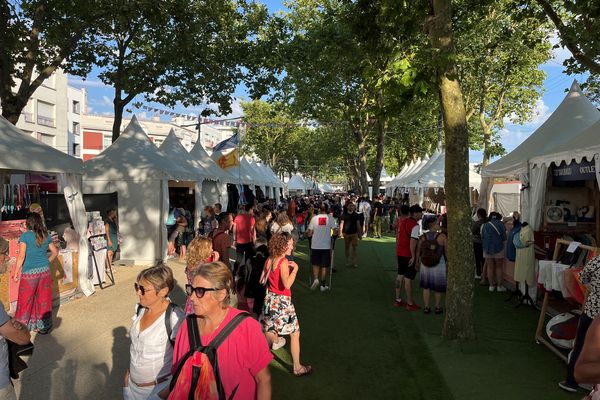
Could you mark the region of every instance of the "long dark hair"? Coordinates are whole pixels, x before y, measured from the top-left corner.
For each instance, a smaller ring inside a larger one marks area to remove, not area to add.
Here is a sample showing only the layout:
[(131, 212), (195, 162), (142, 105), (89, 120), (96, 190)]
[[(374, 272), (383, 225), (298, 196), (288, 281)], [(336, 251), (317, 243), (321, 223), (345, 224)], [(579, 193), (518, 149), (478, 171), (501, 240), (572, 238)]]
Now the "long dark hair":
[(47, 239), (48, 235), (48, 231), (44, 224), (40, 215), (36, 213), (28, 213), (26, 219), (26, 225), (27, 229), (31, 231), (35, 234), (36, 238), (36, 244), (39, 248), (43, 242)]

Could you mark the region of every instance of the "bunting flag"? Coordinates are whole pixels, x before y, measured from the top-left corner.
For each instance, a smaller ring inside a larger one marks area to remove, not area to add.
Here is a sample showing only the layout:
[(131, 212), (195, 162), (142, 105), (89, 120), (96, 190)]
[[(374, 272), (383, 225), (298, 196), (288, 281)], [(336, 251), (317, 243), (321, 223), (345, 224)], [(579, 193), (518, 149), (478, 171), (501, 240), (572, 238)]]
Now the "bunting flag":
[(238, 166), (239, 164), (238, 150), (234, 148), (233, 150), (228, 152), (224, 155), (221, 151), (222, 156), (217, 159), (217, 164), (221, 167), (219, 168), (226, 169), (232, 167)]
[(213, 151), (220, 151), (232, 148), (236, 148), (237, 147), (239, 143), (238, 139), (238, 135), (237, 133), (235, 134), (229, 138), (220, 142), (213, 147)]

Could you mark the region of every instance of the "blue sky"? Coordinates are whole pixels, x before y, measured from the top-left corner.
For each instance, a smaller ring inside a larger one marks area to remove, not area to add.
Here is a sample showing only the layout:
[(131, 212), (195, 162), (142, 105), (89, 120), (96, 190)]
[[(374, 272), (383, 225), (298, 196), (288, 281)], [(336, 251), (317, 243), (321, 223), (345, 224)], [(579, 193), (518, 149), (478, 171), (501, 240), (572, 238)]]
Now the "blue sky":
[[(511, 151), (530, 135), (535, 129), (541, 125), (556, 108), (564, 97), (575, 78), (580, 82), (585, 81), (585, 76), (579, 75), (569, 76), (564, 73), (563, 60), (571, 56), (567, 49), (559, 48), (554, 50), (554, 57), (539, 67), (548, 74), (544, 84), (544, 92), (536, 107), (536, 115), (528, 122), (522, 125), (506, 124), (501, 133), (501, 141), (507, 152)], [(78, 77), (70, 77), (69, 84), (75, 87), (85, 87), (88, 92), (88, 112), (94, 114), (112, 115), (112, 106), (113, 92), (112, 88), (103, 84), (97, 77), (97, 70), (95, 70), (84, 80)], [(232, 104), (232, 116), (238, 116), (243, 114), (238, 100), (247, 100), (248, 96), (244, 86), (239, 86), (234, 95), (236, 99)], [(169, 110), (181, 113), (195, 115), (202, 111), (203, 107), (190, 107), (186, 109), (182, 105)], [(282, 1), (278, 0), (264, 1), (271, 12), (276, 12), (285, 8)], [(470, 162), (476, 163), (481, 162), (482, 156), (481, 152), (470, 151)], [(142, 110), (136, 110), (131, 106), (126, 108), (143, 117), (151, 117), (152, 113)], [(146, 104), (166, 111), (169, 108), (156, 104)], [(144, 100), (141, 97), (135, 100)]]

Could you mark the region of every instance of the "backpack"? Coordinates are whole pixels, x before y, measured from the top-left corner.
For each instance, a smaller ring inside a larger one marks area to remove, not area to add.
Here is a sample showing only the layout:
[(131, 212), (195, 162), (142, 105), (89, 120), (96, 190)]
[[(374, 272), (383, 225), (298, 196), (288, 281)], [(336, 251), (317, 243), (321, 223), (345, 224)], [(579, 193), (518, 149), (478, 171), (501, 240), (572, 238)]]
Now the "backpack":
[[(173, 309), (174, 309), (178, 307), (177, 305), (171, 302), (170, 302), (165, 312), (165, 326), (169, 341), (173, 347), (176, 341), (171, 338), (172, 335), (171, 316)], [(140, 316), (141, 312), (144, 307), (139, 304), (138, 305), (136, 312), (136, 316)]]
[(520, 234), (521, 228), (519, 228), (515, 230), (512, 240), (513, 244), (516, 247), (514, 248), (520, 249), (528, 247), (527, 245), (522, 242), (520, 238)]
[[(187, 315), (187, 324), (190, 349), (180, 362), (170, 384), (169, 400), (186, 400), (190, 399), (215, 400), (226, 400), (224, 388), (220, 376), (217, 354), (217, 349), (235, 329), (249, 314), (244, 312), (235, 316), (207, 346), (202, 345), (199, 331), (195, 315)], [(233, 399), (238, 389), (239, 385), (234, 388), (229, 399)]]
[(443, 246), (440, 245), (437, 240), (440, 233), (436, 233), (432, 240), (428, 234), (432, 232), (428, 232), (423, 234), (421, 238), (422, 242), (421, 243), (420, 259), (422, 264), (427, 267), (433, 267), (439, 264), (441, 258), (443, 254)]

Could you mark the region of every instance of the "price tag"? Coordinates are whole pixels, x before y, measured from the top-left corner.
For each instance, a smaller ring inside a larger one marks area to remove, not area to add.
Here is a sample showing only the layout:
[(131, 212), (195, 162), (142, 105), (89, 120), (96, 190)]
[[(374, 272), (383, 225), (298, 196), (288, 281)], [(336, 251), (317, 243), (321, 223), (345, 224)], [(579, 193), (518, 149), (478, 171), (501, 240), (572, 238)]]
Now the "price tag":
[(580, 242), (574, 242), (576, 241), (572, 242), (571, 242), (566, 251), (569, 253), (574, 253), (575, 251), (581, 244)]

